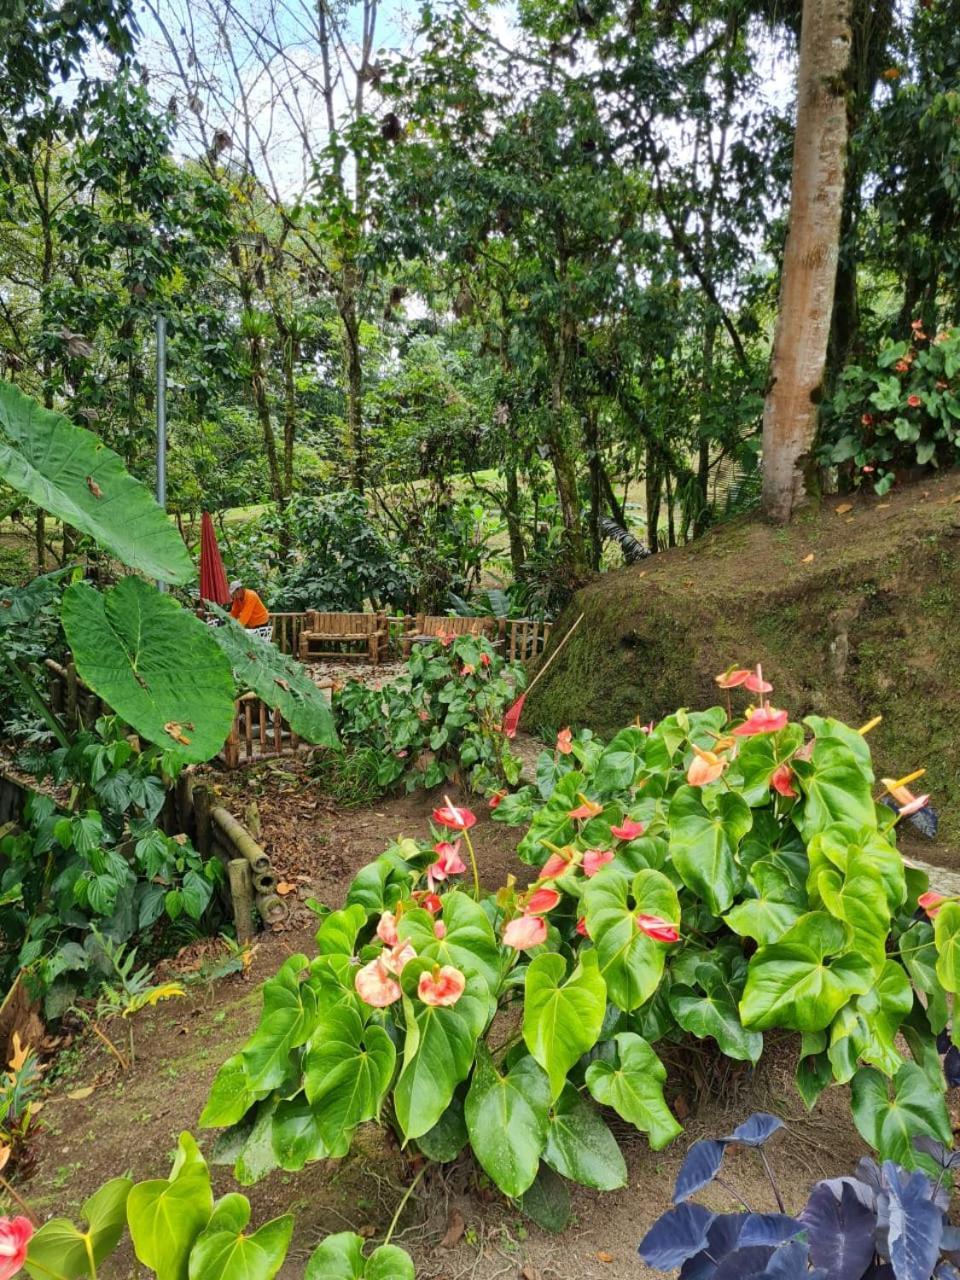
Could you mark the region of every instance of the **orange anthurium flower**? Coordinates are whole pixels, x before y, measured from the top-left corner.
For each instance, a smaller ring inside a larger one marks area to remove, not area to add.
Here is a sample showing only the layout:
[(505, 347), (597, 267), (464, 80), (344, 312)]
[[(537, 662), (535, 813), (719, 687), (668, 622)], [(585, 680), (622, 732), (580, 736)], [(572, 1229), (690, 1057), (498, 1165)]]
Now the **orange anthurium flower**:
[(769, 703), (765, 703), (761, 706), (750, 710), (748, 717), (743, 723), (734, 727), (732, 733), (736, 736), (754, 736), (767, 733), (776, 732), (784, 728), (788, 721), (788, 711), (775, 709)]
[(678, 927), (658, 916), (640, 913), (635, 917), (639, 929), (649, 937), (655, 940), (667, 943), (674, 943), (679, 941), (680, 936)]
[(380, 957), (385, 969), (392, 974), (399, 975), (407, 963), (416, 958), (416, 951), (408, 939), (398, 943), (391, 948), (385, 948)]
[(359, 970), (356, 976), (355, 985), (358, 996), (368, 1005), (379, 1008), (388, 1006), (400, 999), (402, 994), (400, 986), (394, 979), (381, 958), (377, 958)]
[(739, 687), (745, 684), (748, 679), (750, 679), (753, 673), (748, 669), (743, 669), (732, 667), (725, 672), (715, 677), (715, 682), (720, 688), (727, 689)]
[(381, 916), (376, 929), (376, 936), (388, 946), (393, 947), (398, 941), (398, 935), (396, 925), (396, 919), (392, 912), (386, 911)]
[(602, 813), (603, 809), (602, 805), (588, 799), (581, 793), (577, 793), (581, 804), (574, 809), (568, 812), (567, 817), (573, 819), (590, 819)]
[(518, 950), (525, 950), (541, 944), (546, 940), (548, 929), (546, 920), (542, 916), (532, 915), (525, 915), (512, 920), (505, 926), (502, 936), (504, 944)]
[(703, 750), (693, 744), (694, 758), (687, 772), (687, 782), (690, 786), (701, 787), (717, 781), (721, 776), (730, 761), (712, 752)]
[(434, 810), (432, 816), (434, 821), (441, 825), (458, 830), (468, 830), (476, 824), (477, 819), (475, 814), (470, 810), (464, 807), (454, 806), (448, 797), (444, 796), (445, 805)]
[(569, 728), (565, 728), (558, 731), (555, 748), (558, 753), (566, 755), (572, 753), (572, 732)]
[(586, 877), (590, 878), (597, 874), (603, 866), (613, 860), (615, 854), (610, 850), (591, 849), (584, 852), (582, 865)]
[(552, 853), (541, 869), (538, 879), (541, 881), (550, 880), (565, 873), (575, 865), (575, 855), (573, 850), (568, 846), (563, 849)]
[(618, 839), (625, 841), (631, 841), (641, 836), (645, 829), (645, 825), (626, 816), (619, 825), (611, 825), (611, 833)]
[(544, 914), (554, 909), (561, 900), (561, 894), (554, 888), (547, 886), (533, 890), (522, 909), (526, 915), (537, 915)]
[(465, 975), (453, 966), (435, 966), (433, 970), (422, 973), (418, 983), (418, 995), (420, 1000), (427, 1005), (439, 1007), (448, 1007), (457, 1003), (465, 990), (466, 982)]
[(918, 900), (918, 904), (924, 911), (930, 919), (935, 918), (939, 911), (942, 903), (947, 900), (946, 896), (931, 890), (919, 896)]
[(780, 795), (787, 798), (796, 798), (798, 793), (793, 789), (792, 782), (794, 776), (790, 766), (785, 763), (779, 766), (770, 777), (770, 787)]

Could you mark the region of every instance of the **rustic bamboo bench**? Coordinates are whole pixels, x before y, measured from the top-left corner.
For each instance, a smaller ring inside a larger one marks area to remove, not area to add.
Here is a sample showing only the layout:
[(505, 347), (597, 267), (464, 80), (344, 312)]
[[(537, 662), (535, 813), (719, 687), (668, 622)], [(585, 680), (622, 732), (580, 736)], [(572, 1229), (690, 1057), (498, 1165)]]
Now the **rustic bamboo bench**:
[[(349, 657), (368, 658), (373, 665), (379, 665), (386, 657), (388, 633), (385, 616), (381, 613), (343, 613), (308, 611), (304, 625), (299, 636), (299, 655), (301, 662), (325, 658), (345, 658)], [(334, 650), (331, 646), (363, 645), (363, 653), (343, 652), (341, 647)]]
[(402, 643), (404, 659), (409, 656), (413, 643), (450, 636), (485, 636), (491, 640), (497, 629), (497, 619), (485, 617), (442, 616), (419, 614), (412, 620), (409, 630), (404, 634)]

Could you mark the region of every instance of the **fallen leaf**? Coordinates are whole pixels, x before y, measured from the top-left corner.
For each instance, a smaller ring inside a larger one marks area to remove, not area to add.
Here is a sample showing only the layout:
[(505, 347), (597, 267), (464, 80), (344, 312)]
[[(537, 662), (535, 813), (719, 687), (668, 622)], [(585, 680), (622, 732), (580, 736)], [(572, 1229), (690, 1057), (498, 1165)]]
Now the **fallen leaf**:
[(853, 509), (853, 503), (844, 503), (835, 508), (836, 514), (841, 515), (845, 514)]
[(0, 1145), (0, 1172), (6, 1166), (12, 1153), (10, 1146), (4, 1145)]
[(814, 561), (815, 557), (814, 553), (811, 553), (806, 556), (802, 558), (801, 563), (806, 564), (812, 563)]
[(537, 1268), (530, 1264), (525, 1264), (521, 1272), (521, 1280), (541, 1280), (540, 1272)]
[(361, 1236), (361, 1238), (366, 1239), (372, 1238), (376, 1233), (376, 1228), (370, 1224), (366, 1224), (359, 1227), (357, 1234)]
[(93, 496), (98, 499), (102, 497), (102, 491), (98, 484), (93, 479), (89, 474), (86, 478), (86, 485)]
[[(888, 503), (881, 503), (877, 505), (876, 509), (879, 510), (888, 508), (892, 504)], [(953, 500), (956, 501), (960, 501), (960, 497)]]
[(673, 1105), (673, 1109), (678, 1119), (682, 1122), (690, 1115), (690, 1107), (684, 1095), (678, 1095)]
[(448, 1216), (446, 1232), (440, 1242), (440, 1248), (451, 1249), (456, 1247), (463, 1236), (465, 1229), (465, 1222), (462, 1214), (458, 1209), (452, 1208)]
[(604, 1250), (599, 1250), (596, 1256), (597, 1260), (603, 1263), (612, 1263), (615, 1259), (613, 1255)]
[(170, 837), (174, 842), (182, 846), (186, 845), (189, 838), (186, 833), (179, 833)]
[(164, 726), (164, 731), (176, 741), (183, 745), (189, 745), (190, 739), (183, 734), (180, 722), (167, 722)]
[(13, 1043), (13, 1055), (9, 1061), (9, 1066), (14, 1073), (20, 1072), (31, 1052), (29, 1045), (22, 1047), (19, 1032), (15, 1030), (12, 1037)]
[(82, 1100), (91, 1096), (94, 1092), (93, 1086), (87, 1086), (72, 1091), (66, 1094), (66, 1097), (71, 1100)]
[(274, 677), (274, 682), (280, 687), (286, 691), (289, 691), (290, 687), (289, 683), (286, 679), (279, 677)]
[(845, 523), (854, 523), (855, 521), (854, 517), (848, 517), (845, 521)]
[(276, 885), (276, 893), (281, 896), (285, 896), (296, 891), (296, 886), (290, 883), (282, 881)]

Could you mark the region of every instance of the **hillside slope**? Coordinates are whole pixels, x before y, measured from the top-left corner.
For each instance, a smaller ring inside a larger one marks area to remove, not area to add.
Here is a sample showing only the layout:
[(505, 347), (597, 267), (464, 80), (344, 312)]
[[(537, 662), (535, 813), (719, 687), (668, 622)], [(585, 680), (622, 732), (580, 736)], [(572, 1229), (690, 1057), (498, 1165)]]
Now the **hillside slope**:
[(581, 610), (585, 619), (528, 701), (523, 726), (549, 734), (562, 725), (587, 726), (606, 737), (637, 717), (654, 720), (681, 705), (696, 709), (719, 701), (713, 677), (732, 663), (749, 666), (759, 661), (775, 686), (774, 702), (795, 714), (834, 714), (856, 725), (880, 713), (884, 721), (869, 737), (880, 772), (902, 774), (925, 765), (924, 787), (935, 794), (944, 837), (960, 840), (960, 477), (953, 473), (887, 496), (828, 500), (805, 511), (786, 531), (747, 518), (717, 529), (696, 544), (663, 553), (640, 565), (604, 575), (580, 591), (554, 631), (554, 644)]

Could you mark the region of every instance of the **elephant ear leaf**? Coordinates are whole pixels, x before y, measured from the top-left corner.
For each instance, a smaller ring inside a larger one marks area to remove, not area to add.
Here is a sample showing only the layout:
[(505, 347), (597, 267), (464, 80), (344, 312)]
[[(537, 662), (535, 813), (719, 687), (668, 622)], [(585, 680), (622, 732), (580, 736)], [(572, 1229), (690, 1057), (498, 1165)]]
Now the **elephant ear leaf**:
[(82, 1215), (87, 1224), (87, 1231), (80, 1231), (69, 1219), (53, 1219), (44, 1224), (31, 1239), (24, 1267), (28, 1274), (38, 1280), (67, 1280), (87, 1274), (91, 1258), (96, 1267), (116, 1248), (126, 1224), (126, 1206), (132, 1183), (128, 1178), (116, 1178), (106, 1183), (82, 1205)]
[(334, 746), (338, 741), (330, 707), (323, 693), (304, 672), (304, 668), (279, 651), (272, 643), (261, 639), (239, 625), (223, 611), (215, 608), (224, 623), (211, 633), (229, 659), (239, 689), (252, 691), (269, 706), (278, 708), (293, 732), (313, 745)]
[(118, 455), (103, 445), (93, 433), (70, 422), (64, 414), (44, 408), (9, 382), (0, 382), (0, 478), (36, 505), (91, 537), (125, 564), (155, 579), (177, 584), (189, 583), (195, 576), (195, 568), (179, 534), (145, 486), (128, 473)]
[(79, 675), (124, 720), (143, 736), (186, 761), (207, 761), (219, 751), (229, 733), (234, 714), (234, 683), (228, 660), (203, 623), (141, 578), (129, 577), (102, 595), (85, 583), (76, 583), (63, 594), (62, 621)]
[(416, 1280), (413, 1262), (405, 1251), (389, 1244), (378, 1247), (366, 1258), (363, 1253), (363, 1238), (351, 1232), (341, 1232), (327, 1237), (312, 1254), (304, 1274), (304, 1280)]

